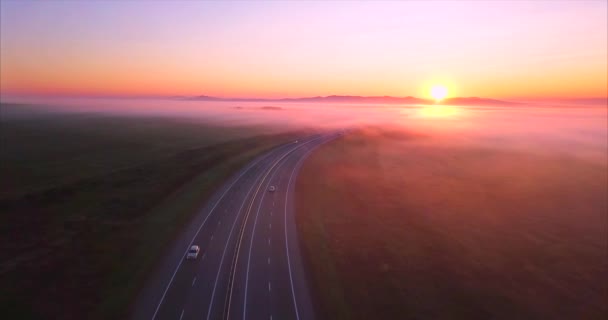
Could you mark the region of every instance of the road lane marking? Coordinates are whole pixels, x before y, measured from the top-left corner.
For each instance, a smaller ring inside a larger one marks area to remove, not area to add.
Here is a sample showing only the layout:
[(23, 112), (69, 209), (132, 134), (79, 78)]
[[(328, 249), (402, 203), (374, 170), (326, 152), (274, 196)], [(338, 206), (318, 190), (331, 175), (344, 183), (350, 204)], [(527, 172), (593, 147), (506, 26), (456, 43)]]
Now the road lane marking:
[[(305, 153), (300, 159), (294, 167), (290, 176), (287, 186), (285, 199), (284, 212), (284, 233), (285, 237), (286, 251), (290, 281), (292, 296), (294, 305), (294, 309), (296, 314), (296, 319), (300, 320), (298, 308), (296, 300), (291, 267), (290, 261), (289, 250), (289, 246), (287, 234), (287, 207), (290, 187), (292, 183), (292, 180), (297, 169), (303, 161), (315, 148), (313, 148)], [(321, 144), (328, 142), (326, 141)]]
[[(254, 182), (252, 186), (248, 191), (240, 207), (237, 215), (229, 233), (222, 255), (216, 276), (211, 298), (209, 304), (207, 316), (207, 319), (210, 319), (211, 313), (213, 306), (215, 294), (220, 275), (225, 257), (226, 251), (234, 230), (236, 223), (241, 215), (242, 210), (245, 205), (246, 201), (256, 185), (256, 181), (260, 180), (261, 181), (257, 188), (255, 193), (250, 204), (249, 209), (253, 206), (253, 199), (254, 201), (257, 193), (258, 193), (263, 182), (273, 168), (284, 158), (299, 148), (297, 147), (288, 151), (267, 170), (266, 175), (262, 176), (258, 179), (254, 179)], [(237, 241), (237, 251), (235, 257), (239, 258), (238, 257), (238, 252), (240, 248), (240, 241)], [(230, 298), (227, 303), (228, 311), (228, 317), (230, 310)], [(232, 286), (234, 282), (232, 282), (230, 288), (230, 293), (232, 290)], [(319, 139), (317, 138), (313, 138), (311, 142)], [(231, 298), (231, 294), (228, 294), (228, 297)], [(246, 221), (242, 225), (246, 225)]]
[(256, 185), (255, 182), (248, 191), (244, 199), (245, 199), (241, 205), (230, 230), (222, 255), (216, 276), (211, 298), (209, 304), (207, 316), (206, 320), (210, 320), (212, 308), (213, 306), (214, 298), (217, 287), (218, 282), (227, 249), (230, 242), (231, 237), (237, 222), (239, 219), (242, 210), (245, 205), (247, 199), (253, 190)]
[(270, 230), (272, 228), (272, 224), (270, 222), (269, 227)]
[(195, 283), (197, 278), (195, 277), (194, 276), (191, 286), (194, 286)]
[(183, 308), (179, 319), (181, 320), (183, 317), (184, 313), (184, 309)]
[(273, 152), (282, 148), (280, 147), (275, 149), (260, 157), (253, 163), (244, 169), (243, 170), (226, 189), (215, 203), (201, 224), (192, 238), (183, 255), (181, 255), (178, 263), (168, 283), (165, 288), (157, 306), (152, 316), (151, 320), (154, 320), (156, 316), (173, 281), (177, 272), (184, 261), (183, 256), (185, 256), (192, 245), (195, 239), (198, 235), (200, 231), (207, 221), (209, 217), (213, 212), (224, 197), (241, 178), (250, 170), (256, 165), (263, 160), (271, 156)]
[(299, 160), (294, 167), (291, 174), (287, 185), (285, 194), (284, 217), (284, 226), (285, 244), (288, 266), (292, 296), (294, 305), (294, 309), (296, 314), (296, 319), (300, 320), (298, 308), (295, 295), (292, 272), (291, 268), (289, 252), (289, 245), (287, 235), (287, 206), (289, 198), (289, 191), (292, 184), (292, 180), (296, 171), (296, 169), (300, 167), (302, 162), (307, 158), (309, 154), (321, 145), (334, 139), (326, 139), (322, 143), (307, 151)]
[[(246, 314), (248, 294), (248, 285), (250, 265), (252, 248), (253, 244), (253, 239), (255, 235), (256, 228), (260, 210), (266, 194), (262, 194), (262, 196), (260, 200), (257, 208), (253, 226), (252, 233), (250, 240), (249, 248), (248, 252), (246, 273), (245, 282), (244, 296), (243, 305), (243, 320), (247, 319), (246, 318)], [(292, 153), (288, 153), (285, 157), (282, 157), (276, 165), (275, 164), (276, 168), (270, 177), (269, 181), (271, 181), (274, 177), (287, 162)], [(268, 264), (270, 264), (270, 258), (268, 258)], [(228, 303), (230, 311), (230, 299)]]
[[(258, 208), (256, 212), (256, 216), (253, 227), (250, 242), (247, 264), (244, 295), (243, 308), (243, 320), (246, 320), (246, 314), (248, 291), (248, 282), (250, 266), (251, 254), (253, 239), (255, 232), (256, 228), (257, 220), (262, 203), (264, 199), (264, 195), (263, 194), (260, 200)], [(289, 162), (289, 157), (297, 150), (301, 148), (297, 148), (285, 154), (274, 166), (278, 165), (277, 169), (273, 173), (270, 179), (271, 181), (274, 176), (280, 169), (284, 165)], [(232, 286), (235, 284), (232, 282), (229, 290), (229, 299), (227, 304), (228, 308), (228, 313), (226, 318), (229, 319), (230, 317), (230, 310)], [(309, 141), (301, 146), (311, 143), (316, 142), (320, 140), (322, 141), (324, 140), (319, 138)], [(237, 261), (235, 261), (235, 267), (238, 260), (238, 252), (240, 249), (240, 241), (239, 243), (239, 247), (237, 250)], [(304, 152), (304, 156), (308, 155), (310, 151)], [(269, 280), (269, 291), (271, 291), (271, 286)], [(285, 158), (288, 158), (282, 164), (281, 162)], [(296, 163), (296, 166), (301, 163), (301, 160)], [(270, 236), (268, 239), (269, 246), (270, 244)], [(275, 202), (273, 197), (273, 207)], [(296, 315), (297, 313), (297, 305), (296, 307)], [(297, 319), (299, 320), (299, 314)], [(253, 204), (252, 202), (250, 209)], [(262, 185), (260, 183), (260, 188)], [(271, 223), (269, 226), (271, 227)], [(292, 175), (293, 177), (293, 170)], [(255, 200), (255, 194), (254, 197)], [(293, 293), (293, 287), (292, 290)], [(295, 294), (294, 297), (295, 300)]]

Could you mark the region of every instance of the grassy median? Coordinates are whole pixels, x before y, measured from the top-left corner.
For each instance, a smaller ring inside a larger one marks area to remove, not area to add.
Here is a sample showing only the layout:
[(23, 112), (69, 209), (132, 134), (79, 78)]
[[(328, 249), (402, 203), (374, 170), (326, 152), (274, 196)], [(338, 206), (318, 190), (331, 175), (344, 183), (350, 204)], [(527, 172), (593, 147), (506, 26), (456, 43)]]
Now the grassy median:
[(322, 316), (326, 319), (603, 319), (608, 313), (608, 259), (607, 166), (605, 161), (595, 161), (567, 155), (510, 150), (497, 146), (456, 145), (434, 141), (435, 137), (420, 135), (401, 129), (366, 128), (352, 132), (340, 139), (318, 148), (305, 164), (297, 182), (297, 218), (298, 228)]
[[(35, 111), (24, 114), (3, 113), (0, 131), (1, 144), (0, 163), (0, 240), (1, 252), (0, 277), (3, 316), (22, 319), (101, 319), (124, 318), (134, 297), (154, 265), (172, 239), (189, 218), (226, 179), (258, 154), (295, 137), (296, 133), (263, 134), (271, 129), (255, 126), (229, 126), (174, 118), (109, 116), (97, 114), (45, 113)], [(27, 106), (2, 105), (3, 110), (28, 110)]]

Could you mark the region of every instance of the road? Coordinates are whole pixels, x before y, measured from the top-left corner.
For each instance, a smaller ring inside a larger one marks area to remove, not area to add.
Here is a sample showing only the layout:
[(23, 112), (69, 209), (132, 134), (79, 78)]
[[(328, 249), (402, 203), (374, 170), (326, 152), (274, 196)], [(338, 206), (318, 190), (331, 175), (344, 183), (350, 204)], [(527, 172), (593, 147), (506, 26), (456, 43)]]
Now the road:
[[(315, 318), (296, 233), (293, 199), (295, 179), (304, 159), (317, 147), (337, 137), (337, 133), (315, 135), (276, 147), (253, 161), (225, 183), (199, 212), (176, 240), (136, 301), (133, 312), (133, 320), (189, 319), (271, 319), (281, 320), (292, 319), (301, 320)], [(202, 247), (198, 259), (185, 261), (184, 256), (191, 243)], [(271, 185), (276, 187), (276, 192), (267, 191)]]

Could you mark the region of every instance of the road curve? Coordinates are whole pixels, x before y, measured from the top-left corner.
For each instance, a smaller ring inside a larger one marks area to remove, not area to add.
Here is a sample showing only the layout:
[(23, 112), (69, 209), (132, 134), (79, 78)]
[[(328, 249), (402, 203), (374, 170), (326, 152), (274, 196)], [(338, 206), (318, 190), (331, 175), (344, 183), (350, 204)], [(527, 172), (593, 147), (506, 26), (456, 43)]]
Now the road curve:
[[(224, 320), (267, 319), (286, 319), (307, 320), (315, 317), (297, 238), (293, 203), (295, 178), (303, 161), (315, 148), (337, 137), (339, 133), (329, 133), (310, 136), (275, 148), (255, 159), (226, 182), (209, 200), (206, 206), (198, 212), (173, 245), (138, 297), (132, 313), (132, 319), (138, 320), (191, 319), (220, 319)], [(186, 251), (193, 244), (200, 245), (201, 251), (198, 260), (184, 260)], [(268, 192), (270, 186), (276, 186), (276, 192)]]

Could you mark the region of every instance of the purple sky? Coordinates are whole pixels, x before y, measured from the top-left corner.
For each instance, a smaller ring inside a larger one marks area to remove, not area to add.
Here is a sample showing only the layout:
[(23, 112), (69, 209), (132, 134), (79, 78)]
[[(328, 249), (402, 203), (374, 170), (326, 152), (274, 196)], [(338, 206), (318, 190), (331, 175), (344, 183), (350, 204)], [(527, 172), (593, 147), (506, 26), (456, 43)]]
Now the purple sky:
[(431, 85), (440, 84), (447, 86), (451, 95), (507, 97), (561, 97), (606, 96), (608, 62), (607, 1), (522, 1), (282, 2), (245, 2), (93, 1), (2, 1), (1, 5), (0, 52), (0, 90), (5, 93), (196, 94), (269, 97), (338, 94), (426, 96)]

